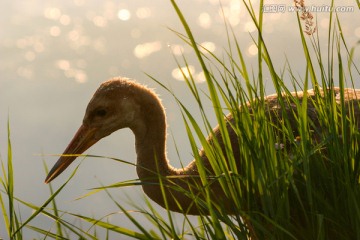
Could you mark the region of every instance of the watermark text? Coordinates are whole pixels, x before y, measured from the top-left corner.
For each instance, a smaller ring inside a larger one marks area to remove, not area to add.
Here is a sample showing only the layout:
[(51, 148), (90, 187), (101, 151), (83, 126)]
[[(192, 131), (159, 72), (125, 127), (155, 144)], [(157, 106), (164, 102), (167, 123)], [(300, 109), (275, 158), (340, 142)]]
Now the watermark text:
[(340, 6), (320, 5), (314, 5), (301, 7), (293, 6), (288, 6), (285, 4), (264, 4), (262, 9), (263, 13), (275, 13), (296, 12), (325, 12), (323, 13), (330, 12), (336, 12), (341, 13), (354, 12), (355, 8), (354, 6)]

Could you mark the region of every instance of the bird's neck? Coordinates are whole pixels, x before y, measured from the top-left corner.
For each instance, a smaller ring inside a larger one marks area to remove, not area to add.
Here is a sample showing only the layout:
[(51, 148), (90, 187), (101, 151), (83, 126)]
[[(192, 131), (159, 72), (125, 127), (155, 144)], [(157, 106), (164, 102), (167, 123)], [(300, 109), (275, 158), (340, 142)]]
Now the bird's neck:
[(177, 175), (177, 170), (170, 166), (166, 156), (166, 119), (164, 110), (161, 106), (157, 106), (157, 108), (152, 108), (150, 112), (144, 112), (142, 117), (132, 129), (135, 135), (137, 159), (137, 171), (139, 178), (148, 181), (152, 179), (157, 180), (159, 175), (166, 176)]
[[(160, 102), (157, 98), (153, 97), (149, 102), (148, 99), (141, 99), (144, 104), (147, 108), (141, 110), (142, 114), (135, 120), (130, 128), (134, 132), (135, 136), (137, 157), (137, 172), (139, 177), (142, 182), (142, 187), (146, 195), (163, 207), (173, 211), (182, 212), (187, 212), (190, 214), (198, 214), (198, 210), (194, 204), (192, 199), (184, 196), (184, 192), (177, 189), (179, 186), (186, 191), (193, 191), (188, 187), (194, 184), (198, 178), (188, 179), (186, 176), (197, 173), (194, 167), (186, 167), (183, 169), (175, 169), (170, 165), (166, 156), (166, 119), (165, 112)], [(179, 178), (165, 178), (170, 176), (179, 176)], [(160, 186), (166, 186), (163, 188)]]

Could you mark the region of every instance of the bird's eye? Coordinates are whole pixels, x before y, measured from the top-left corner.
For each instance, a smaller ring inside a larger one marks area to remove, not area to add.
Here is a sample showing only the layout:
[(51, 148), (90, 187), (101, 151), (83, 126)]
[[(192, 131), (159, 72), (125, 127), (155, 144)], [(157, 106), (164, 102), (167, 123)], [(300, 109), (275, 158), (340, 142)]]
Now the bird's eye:
[(107, 113), (105, 109), (99, 109), (95, 111), (95, 115), (100, 117), (104, 117)]

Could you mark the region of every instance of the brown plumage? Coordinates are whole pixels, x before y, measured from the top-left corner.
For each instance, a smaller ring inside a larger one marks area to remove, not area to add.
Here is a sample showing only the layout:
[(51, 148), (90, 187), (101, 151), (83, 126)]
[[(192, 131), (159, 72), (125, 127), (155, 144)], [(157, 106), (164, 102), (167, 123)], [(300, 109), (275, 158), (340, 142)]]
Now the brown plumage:
[[(170, 183), (189, 191), (189, 184), (194, 186), (191, 190), (196, 194), (198, 190), (195, 185), (200, 182), (200, 178), (188, 176), (199, 176), (195, 160), (183, 169), (176, 169), (170, 166), (166, 154), (166, 117), (164, 109), (158, 96), (151, 90), (133, 81), (122, 78), (115, 78), (103, 83), (95, 93), (87, 107), (83, 123), (63, 154), (81, 154), (99, 140), (122, 128), (130, 128), (135, 135), (137, 159), (137, 172), (140, 179), (144, 182), (142, 186), (144, 191), (152, 200), (165, 207), (163, 195), (159, 186), (159, 175), (167, 177), (180, 176), (176, 178), (170, 178)], [(190, 198), (184, 195), (184, 191), (178, 191), (168, 187), (164, 187), (169, 210), (191, 214), (206, 213), (206, 210), (199, 210)], [(266, 98), (269, 116), (281, 116), (281, 111), (296, 112), (296, 105), (288, 102), (283, 110), (280, 106), (277, 95), (271, 95)], [(217, 182), (210, 186), (212, 199), (216, 201), (230, 214), (234, 213), (233, 204), (225, 195)], [(76, 157), (70, 156), (61, 156), (48, 175), (44, 182), (48, 183), (54, 179), (74, 161)], [(240, 157), (238, 139), (236, 134), (228, 123), (229, 136), (231, 140), (234, 157), (240, 167)], [(308, 117), (317, 125), (317, 115), (310, 99), (315, 97), (315, 93), (311, 89), (308, 93)], [(356, 95), (360, 95), (360, 90), (345, 89), (345, 103), (347, 104), (358, 101)], [(210, 165), (202, 149), (199, 154), (204, 161), (205, 167), (212, 173)], [(333, 88), (336, 101), (340, 100), (339, 88)], [(214, 128), (214, 137), (221, 140), (219, 128)], [(354, 104), (356, 119), (360, 119), (358, 104)], [(303, 92), (291, 94), (302, 101)], [(233, 121), (232, 116), (228, 114), (227, 119)], [(294, 121), (290, 118), (290, 122)]]

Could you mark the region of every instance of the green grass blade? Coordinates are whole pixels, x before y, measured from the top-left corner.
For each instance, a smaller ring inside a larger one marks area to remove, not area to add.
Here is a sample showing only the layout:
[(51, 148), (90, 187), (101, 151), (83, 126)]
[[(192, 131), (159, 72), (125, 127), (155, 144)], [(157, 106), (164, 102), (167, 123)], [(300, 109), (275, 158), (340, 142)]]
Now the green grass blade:
[(43, 204), (43, 205), (38, 208), (37, 209), (27, 220), (19, 226), (13, 234), (12, 232), (12, 237), (18, 232), (32, 220), (44, 210), (46, 206), (47, 206), (54, 201), (53, 200), (62, 190), (72, 178), (75, 174), (79, 166), (80, 165), (78, 165), (67, 180), (49, 197)]
[(9, 222), (8, 220), (9, 227), (9, 231), (10, 235), (14, 235), (15, 223), (15, 216), (16, 218), (14, 207), (14, 201), (13, 203), (14, 197), (14, 174), (12, 162), (12, 149), (10, 137), (10, 122), (8, 118), (7, 128), (8, 136), (7, 140), (8, 142), (8, 146), (7, 167), (7, 178), (6, 187), (8, 199), (9, 209)]
[[(53, 198), (52, 203), (52, 205), (55, 217), (57, 218), (55, 219), (60, 219), (59, 214), (57, 206), (55, 199), (56, 198)], [(60, 222), (57, 221), (56, 223), (57, 227), (57, 236), (61, 238), (63, 237), (62, 228)], [(50, 195), (54, 195), (54, 194), (51, 182), (50, 184), (49, 182), (48, 187), (49, 185)], [(48, 175), (48, 168), (44, 160), (43, 163), (45, 170), (46, 175)]]
[(150, 239), (148, 234), (143, 234), (115, 225), (114, 225), (110, 223), (99, 220), (94, 219), (89, 217), (77, 214), (70, 214), (80, 219), (84, 220), (97, 226), (99, 226), (110, 231), (114, 232), (134, 238), (144, 240), (151, 239), (155, 239), (157, 238), (152, 238), (152, 236), (150, 236)]

